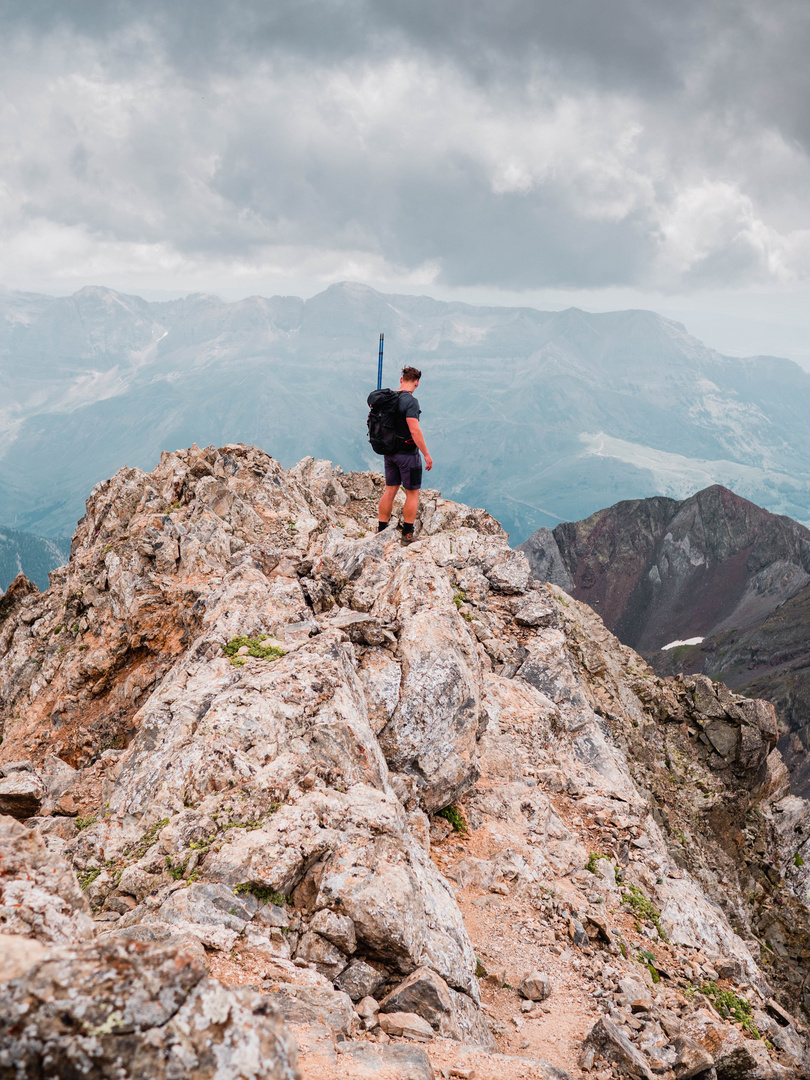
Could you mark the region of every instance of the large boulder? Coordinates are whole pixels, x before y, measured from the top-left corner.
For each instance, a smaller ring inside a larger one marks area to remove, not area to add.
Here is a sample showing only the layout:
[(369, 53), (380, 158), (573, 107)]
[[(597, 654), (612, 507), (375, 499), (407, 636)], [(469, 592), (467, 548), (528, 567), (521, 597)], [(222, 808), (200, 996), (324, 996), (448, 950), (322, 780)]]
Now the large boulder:
[(644, 1055), (637, 1049), (626, 1035), (608, 1017), (602, 1017), (592, 1028), (584, 1041), (581, 1061), (582, 1067), (590, 1071), (595, 1059), (601, 1058), (618, 1067), (621, 1076), (639, 1080), (654, 1080), (654, 1075)]
[(493, 1049), (495, 1044), (491, 1033), (482, 1015), (466, 996), (453, 991), (436, 973), (428, 968), (419, 968), (396, 987), (380, 1002), (380, 1013), (413, 1013), (427, 1021), (435, 1031), (443, 1036)]
[(713, 1061), (717, 1072), (718, 1080), (786, 1080), (794, 1074), (771, 1058), (763, 1042), (743, 1033), (737, 1027), (721, 1023), (713, 1016), (704, 1011), (699, 1011), (691, 1017), (683, 1027), (682, 1034), (700, 1046)]
[(206, 976), (203, 958), (194, 952), (128, 942), (110, 942), (52, 950), (20, 976), (0, 988), (0, 1080), (17, 1080), (21, 1076), (37, 1076), (47, 1080), (62, 1080), (80, 1076), (89, 1080), (143, 1080), (296, 1080), (296, 1047), (270, 1001), (252, 991), (228, 989)]
[[(373, 594), (372, 613), (382, 622), (398, 625), (397, 659), (401, 667), (397, 703), (379, 734), (379, 742), (392, 771), (411, 773), (417, 781), (420, 798), (426, 810), (433, 811), (448, 805), (473, 783), (478, 773), (476, 740), (481, 731), (480, 662), (474, 638), (457, 610), (448, 578), (426, 552), (413, 551), (408, 558), (390, 558), (380, 538), (335, 542), (328, 546), (329, 557), (342, 567), (352, 585), (354, 597)], [(378, 699), (386, 691), (375, 692), (375, 716), (382, 711)]]
[(46, 790), (41, 780), (34, 772), (16, 771), (0, 779), (0, 814), (10, 816), (22, 820), (35, 816), (39, 811), (46, 797)]

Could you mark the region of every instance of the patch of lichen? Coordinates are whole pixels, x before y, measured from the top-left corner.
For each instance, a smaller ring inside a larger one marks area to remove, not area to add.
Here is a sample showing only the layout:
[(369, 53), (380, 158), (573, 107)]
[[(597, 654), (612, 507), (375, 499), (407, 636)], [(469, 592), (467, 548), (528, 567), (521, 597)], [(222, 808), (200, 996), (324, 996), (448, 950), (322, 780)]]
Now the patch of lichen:
[(441, 817), (449, 822), (455, 832), (461, 835), (465, 835), (468, 830), (467, 824), (461, 812), (457, 806), (452, 805), (439, 810), (436, 816)]
[(660, 922), (660, 914), (651, 901), (639, 887), (631, 884), (627, 887), (627, 891), (622, 896), (622, 902), (631, 908), (638, 917), (653, 923), (662, 941), (667, 941), (668, 937)]
[(720, 988), (714, 981), (701, 985), (700, 992), (710, 999), (717, 1010), (724, 1019), (729, 1019), (741, 1024), (744, 1029), (756, 1039), (762, 1038), (755, 1024), (753, 1019), (751, 1003), (746, 999), (736, 994), (733, 990)]
[(285, 895), (266, 887), (249, 882), (245, 882), (236, 886), (234, 890), (235, 895), (245, 894), (249, 894), (253, 896), (262, 903), (270, 903), (276, 906), (283, 907), (290, 903), (290, 899)]
[[(235, 637), (223, 646), (223, 652), (235, 666), (243, 666), (246, 656), (271, 661), (278, 659), (286, 655), (285, 651), (276, 645), (265, 646), (263, 642), (268, 639), (268, 635), (261, 634), (254, 638), (241, 635)], [(242, 647), (247, 647), (247, 654), (237, 655)]]

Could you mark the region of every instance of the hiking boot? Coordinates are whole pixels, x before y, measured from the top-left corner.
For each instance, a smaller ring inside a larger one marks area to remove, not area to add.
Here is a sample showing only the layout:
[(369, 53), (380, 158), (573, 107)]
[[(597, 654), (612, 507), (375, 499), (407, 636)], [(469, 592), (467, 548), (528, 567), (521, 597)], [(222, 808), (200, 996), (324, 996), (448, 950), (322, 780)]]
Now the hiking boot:
[(403, 533), (401, 537), (400, 542), (401, 547), (408, 547), (414, 542), (415, 538), (413, 533)]

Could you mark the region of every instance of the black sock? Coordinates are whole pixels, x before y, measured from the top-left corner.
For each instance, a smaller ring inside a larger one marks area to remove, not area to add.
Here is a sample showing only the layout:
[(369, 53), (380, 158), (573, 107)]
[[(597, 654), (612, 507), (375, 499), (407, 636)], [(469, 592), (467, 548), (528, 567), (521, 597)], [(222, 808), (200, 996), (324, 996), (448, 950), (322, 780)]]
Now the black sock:
[(378, 521), (378, 527), (377, 531), (378, 533), (384, 530), (388, 527), (389, 522)]
[(403, 522), (402, 529), (403, 535), (408, 535), (413, 534), (414, 530), (414, 523)]

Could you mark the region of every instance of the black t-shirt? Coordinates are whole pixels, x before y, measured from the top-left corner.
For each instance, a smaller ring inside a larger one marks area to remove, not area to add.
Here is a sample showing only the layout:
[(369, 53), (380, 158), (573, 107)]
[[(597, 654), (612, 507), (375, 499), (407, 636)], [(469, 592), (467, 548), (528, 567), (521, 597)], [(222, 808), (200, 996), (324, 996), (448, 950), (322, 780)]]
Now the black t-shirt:
[(416, 448), (407, 423), (407, 418), (413, 418), (418, 420), (421, 414), (421, 410), (417, 399), (409, 391), (398, 391), (398, 420), (399, 424), (398, 435), (408, 445), (408, 449)]

